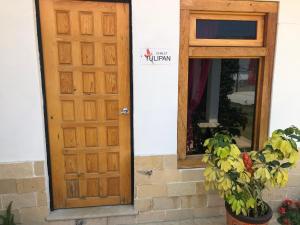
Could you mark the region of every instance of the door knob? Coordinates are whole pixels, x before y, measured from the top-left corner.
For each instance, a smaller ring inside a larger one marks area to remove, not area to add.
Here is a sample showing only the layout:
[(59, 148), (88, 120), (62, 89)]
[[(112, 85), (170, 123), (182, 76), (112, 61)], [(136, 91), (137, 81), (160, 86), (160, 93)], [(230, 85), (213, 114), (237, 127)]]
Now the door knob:
[(121, 111), (121, 115), (125, 115), (129, 114), (129, 109), (126, 107), (124, 107)]

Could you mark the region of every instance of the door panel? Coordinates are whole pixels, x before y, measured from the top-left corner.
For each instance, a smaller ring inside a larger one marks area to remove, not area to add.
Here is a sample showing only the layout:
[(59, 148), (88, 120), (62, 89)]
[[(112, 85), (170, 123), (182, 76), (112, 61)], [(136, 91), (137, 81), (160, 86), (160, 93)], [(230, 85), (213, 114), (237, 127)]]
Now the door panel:
[(80, 1), (40, 0), (40, 11), (43, 51), (50, 148), (54, 208), (60, 208), (123, 204), (131, 203), (131, 180), (130, 115), (120, 113), (121, 109), (130, 107), (129, 51), (129, 26), (128, 5), (123, 3), (111, 3)]

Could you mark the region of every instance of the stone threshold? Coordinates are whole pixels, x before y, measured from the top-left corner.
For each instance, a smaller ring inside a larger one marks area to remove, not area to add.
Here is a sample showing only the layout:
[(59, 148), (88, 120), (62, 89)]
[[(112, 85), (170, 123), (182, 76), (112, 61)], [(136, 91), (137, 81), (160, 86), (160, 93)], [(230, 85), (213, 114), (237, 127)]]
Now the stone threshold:
[(52, 211), (50, 213), (46, 220), (50, 222), (51, 221), (73, 220), (82, 219), (91, 219), (107, 217), (128, 216), (133, 216), (138, 214), (138, 211), (134, 209), (133, 205), (119, 205), (117, 206), (112, 206), (90, 207), (83, 208), (65, 209), (60, 209)]

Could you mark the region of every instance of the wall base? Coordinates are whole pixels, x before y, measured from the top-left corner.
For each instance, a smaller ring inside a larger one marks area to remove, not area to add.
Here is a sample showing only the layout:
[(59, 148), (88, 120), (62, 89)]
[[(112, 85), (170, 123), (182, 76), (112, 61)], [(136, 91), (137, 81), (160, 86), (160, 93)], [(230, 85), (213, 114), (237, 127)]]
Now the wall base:
[[(50, 211), (47, 193), (49, 189), (46, 184), (47, 174), (44, 169), (44, 161), (39, 161), (16, 163), (6, 163), (0, 164), (0, 213), (4, 213), (6, 206), (13, 200), (13, 213), (15, 214), (16, 222), (26, 225), (75, 225), (82, 221), (84, 225), (95, 225), (156, 224), (170, 225), (170, 220), (172, 225), (187, 224), (225, 224), (225, 214), (224, 201), (213, 191), (206, 192), (204, 189), (204, 180), (203, 173), (204, 169), (177, 169), (177, 155), (164, 155), (162, 156), (136, 156), (134, 159), (134, 210), (136, 215), (117, 215), (105, 216), (101, 215), (92, 218), (85, 216), (81, 218), (69, 218), (53, 221), (46, 221)], [(291, 171), (287, 187), (280, 189), (271, 190), (264, 193), (265, 199), (276, 213), (281, 201), (288, 197), (294, 199), (299, 198), (300, 194), (300, 176), (298, 171), (300, 171), (300, 164)], [(275, 214), (273, 220), (275, 225)]]
[(49, 212), (46, 190), (46, 183), (45, 179), (44, 162), (42, 161), (32, 161), (34, 162), (11, 163), (6, 163), (0, 164), (0, 212), (2, 215), (5, 211), (8, 204), (13, 200), (13, 212), (15, 216), (15, 222), (27, 225), (42, 224)]

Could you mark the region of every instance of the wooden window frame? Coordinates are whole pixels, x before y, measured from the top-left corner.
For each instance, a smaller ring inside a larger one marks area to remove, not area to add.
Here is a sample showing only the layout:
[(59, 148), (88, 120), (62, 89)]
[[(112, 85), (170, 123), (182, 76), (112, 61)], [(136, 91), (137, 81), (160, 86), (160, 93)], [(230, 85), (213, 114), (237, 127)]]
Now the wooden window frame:
[[(271, 97), (271, 93), (273, 73), (275, 49), (277, 28), (278, 12), (279, 2), (266, 2), (250, 0), (249, 1), (239, 0), (181, 0), (180, 21), (180, 49), (178, 89), (178, 144), (178, 168), (198, 168), (205, 167), (201, 160), (202, 155), (186, 155), (187, 126), (188, 68), (188, 64), (189, 58), (258, 58), (260, 62), (256, 95), (256, 103), (253, 144), (255, 149), (261, 148), (268, 137)], [(231, 14), (263, 15), (264, 21), (263, 43), (259, 46), (242, 46), (229, 44), (224, 46), (204, 46), (199, 43), (196, 45), (190, 41), (191, 27), (191, 23), (190, 16), (196, 12), (201, 13), (214, 14), (218, 13)]]

